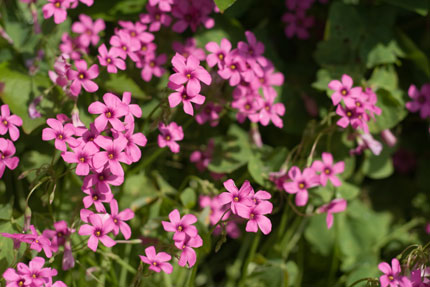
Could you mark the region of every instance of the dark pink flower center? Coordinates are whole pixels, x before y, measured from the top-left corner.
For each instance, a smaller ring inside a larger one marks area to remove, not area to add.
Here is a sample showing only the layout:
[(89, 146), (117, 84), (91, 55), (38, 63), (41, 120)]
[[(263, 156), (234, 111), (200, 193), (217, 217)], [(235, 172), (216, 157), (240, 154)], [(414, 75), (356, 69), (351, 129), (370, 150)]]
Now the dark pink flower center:
[(237, 196), (236, 196), (232, 199), (236, 202), (237, 202), (241, 199)]
[(324, 173), (327, 175), (331, 174), (331, 169), (327, 167), (324, 169)]
[(112, 63), (112, 60), (109, 56), (106, 60), (106, 61), (108, 64)]
[(420, 95), (417, 99), (417, 101), (421, 104), (425, 103), (426, 101), (426, 99), (424, 95)]
[(184, 228), (182, 227), (184, 226), (180, 225), (177, 227), (177, 231), (182, 232)]
[(255, 215), (254, 213), (251, 213), (249, 217), (250, 219), (254, 219)]
[(346, 96), (348, 93), (347, 89), (346, 88), (342, 88), (340, 92), (342, 96)]
[(100, 229), (96, 229), (94, 233), (94, 234), (96, 237), (100, 237), (102, 235), (102, 231)]
[(394, 279), (395, 278), (391, 275), (389, 275), (388, 278), (390, 281), (393, 281)]
[(224, 56), (225, 57), (223, 53), (219, 53), (218, 56), (218, 57), (221, 61), (224, 60)]
[(85, 79), (85, 74), (84, 73), (80, 73), (78, 76), (80, 80), (81, 78), (81, 80)]
[(8, 121), (5, 119), (2, 121), (3, 125), (8, 126)]
[(299, 189), (303, 189), (302, 190), (306, 188), (306, 183), (304, 182), (300, 182), (298, 185)]
[(57, 137), (59, 140), (63, 140), (64, 138), (63, 134), (59, 133), (58, 135), (57, 133)]

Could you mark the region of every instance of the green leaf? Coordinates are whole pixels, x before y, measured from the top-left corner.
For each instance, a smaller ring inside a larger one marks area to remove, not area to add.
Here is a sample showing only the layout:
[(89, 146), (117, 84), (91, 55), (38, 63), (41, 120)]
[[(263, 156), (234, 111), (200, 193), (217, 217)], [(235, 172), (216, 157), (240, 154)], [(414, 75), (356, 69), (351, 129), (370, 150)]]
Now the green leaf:
[(373, 179), (380, 179), (388, 177), (394, 172), (393, 163), (391, 157), (392, 150), (385, 146), (384, 148), (379, 156), (377, 156), (370, 152), (366, 151), (366, 158), (363, 163), (362, 167), (362, 171), (363, 171), (365, 175)]
[(369, 82), (375, 90), (380, 89), (384, 89), (392, 92), (397, 90), (398, 88), (398, 77), (396, 72), (393, 66), (389, 65), (388, 66), (375, 68), (369, 80)]
[(10, 220), (12, 216), (12, 208), (11, 204), (0, 204), (0, 220)]
[(263, 186), (264, 184), (264, 179), (262, 174), (263, 172), (263, 164), (260, 158), (255, 155), (255, 153), (253, 153), (253, 155), (250, 159), (248, 163), (248, 170), (254, 180), (259, 184)]
[(181, 193), (180, 198), (182, 203), (186, 208), (191, 209), (195, 206), (196, 202), (196, 196), (195, 191), (191, 188), (187, 188)]
[(349, 200), (356, 198), (360, 192), (360, 188), (354, 185), (347, 182), (342, 182), (342, 185), (338, 187), (337, 188), (336, 192), (338, 196), (337, 197)]
[(223, 12), (231, 6), (237, 1), (235, 0), (214, 0), (215, 2), (215, 3), (221, 12)]
[(0, 81), (4, 83), (5, 85), (4, 89), (0, 96), (4, 103), (9, 105), (11, 112), (21, 117), (23, 121), (23, 125), (22, 128), (25, 133), (29, 134), (36, 128), (45, 122), (44, 118), (30, 119), (28, 112), (28, 107), (32, 99), (36, 96), (33, 91), (33, 84), (37, 84), (36, 79), (11, 68), (7, 63), (0, 65)]
[(324, 214), (318, 214), (310, 218), (308, 227), (306, 228), (305, 235), (306, 240), (311, 243), (312, 248), (323, 255), (328, 256), (333, 247), (335, 236), (334, 229), (329, 229), (328, 231)]
[(391, 40), (388, 44), (378, 43), (370, 50), (367, 56), (367, 62), (366, 64), (367, 68), (371, 68), (382, 64), (392, 64), (397, 62), (397, 59), (399, 48), (396, 42)]
[(110, 74), (110, 78), (106, 81), (104, 85), (107, 90), (111, 91), (120, 95), (124, 92), (131, 92), (133, 98), (142, 99), (149, 99), (149, 98), (142, 89), (138, 86), (134, 80), (123, 73), (119, 74)]
[(406, 1), (402, 0), (383, 0), (384, 2), (415, 12), (423, 16), (427, 15), (428, 11), (428, 2), (423, 0), (410, 0)]
[(430, 65), (429, 60), (425, 53), (417, 47), (417, 45), (411, 40), (407, 34), (400, 30), (397, 30), (396, 33), (397, 40), (401, 48), (405, 54), (405, 58), (409, 59), (420, 69), (426, 74), (428, 79), (430, 76)]

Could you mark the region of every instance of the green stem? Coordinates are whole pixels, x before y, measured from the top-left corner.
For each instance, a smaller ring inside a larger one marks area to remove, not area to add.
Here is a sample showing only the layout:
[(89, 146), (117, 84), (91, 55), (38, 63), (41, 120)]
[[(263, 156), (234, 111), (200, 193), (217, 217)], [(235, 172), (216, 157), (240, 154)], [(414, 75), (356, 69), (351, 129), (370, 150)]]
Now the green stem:
[(258, 245), (261, 237), (261, 233), (259, 231), (254, 237), (247, 259), (246, 259), (242, 269), (242, 275), (238, 285), (241, 286), (245, 286), (245, 281), (247, 277), (248, 272), (248, 268), (249, 264), (253, 259), (257, 250)]
[(197, 273), (198, 266), (199, 260), (199, 253), (197, 250), (197, 260), (195, 264), (192, 268), (187, 285), (189, 287), (194, 287), (195, 285), (195, 280)]

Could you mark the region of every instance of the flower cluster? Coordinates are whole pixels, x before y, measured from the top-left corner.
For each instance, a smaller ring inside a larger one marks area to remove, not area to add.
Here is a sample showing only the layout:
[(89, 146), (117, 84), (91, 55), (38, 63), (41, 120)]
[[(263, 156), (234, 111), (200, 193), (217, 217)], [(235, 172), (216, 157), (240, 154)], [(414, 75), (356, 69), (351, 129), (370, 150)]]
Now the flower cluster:
[(415, 113), (419, 112), (421, 118), (423, 119), (430, 118), (430, 84), (423, 84), (420, 90), (414, 85), (409, 86), (408, 94), (412, 101), (406, 103), (406, 108), (411, 112)]
[(292, 38), (295, 36), (300, 39), (305, 39), (309, 38), (309, 34), (308, 30), (314, 26), (315, 20), (313, 16), (308, 16), (307, 13), (312, 6), (316, 0), (286, 0), (285, 4), (288, 11), (283, 15), (282, 20), (286, 25), (285, 30), (285, 34), (288, 38)]
[(0, 177), (1, 179), (6, 168), (13, 170), (18, 166), (19, 162), (19, 157), (14, 156), (16, 149), (14, 143), (20, 137), (20, 133), (18, 127), (23, 125), (22, 119), (19, 116), (11, 114), (10, 111), (9, 106), (5, 104), (0, 107), (1, 114), (0, 115), (0, 135), (4, 135), (9, 134), (10, 139), (0, 138)]
[(177, 33), (182, 33), (189, 27), (194, 33), (201, 24), (206, 28), (209, 29), (213, 27), (215, 23), (213, 19), (209, 17), (209, 16), (215, 8), (214, 2), (210, 0), (149, 0), (146, 8), (148, 13), (140, 15), (141, 22), (150, 25), (149, 31), (159, 31), (162, 26), (170, 26), (173, 17), (176, 21), (172, 26), (172, 30)]
[[(273, 205), (269, 201), (271, 194), (264, 190), (260, 190), (255, 193), (249, 181), (245, 181), (239, 189), (235, 186), (234, 180), (230, 179), (224, 182), (224, 187), (229, 192), (224, 192), (219, 195), (218, 198), (220, 204), (228, 206), (227, 210), (231, 211), (232, 213), (241, 217), (247, 220), (246, 231), (249, 232), (258, 232), (258, 228), (266, 235), (271, 232), (272, 226), (271, 221), (264, 215), (272, 213)], [(223, 216), (220, 220), (224, 220)]]
[(94, 0), (46, 0), (50, 3), (45, 4), (42, 9), (44, 18), (47, 19), (52, 17), (53, 15), (55, 24), (59, 24), (65, 21), (67, 17), (67, 10), (76, 8), (78, 6), (79, 2), (81, 2), (90, 7), (94, 4)]
[(379, 280), (382, 287), (426, 287), (430, 286), (430, 280), (422, 275), (426, 272), (420, 268), (413, 268), (409, 274), (405, 274), (402, 270), (399, 260), (394, 257), (391, 262), (391, 265), (385, 262), (381, 262), (378, 266), (379, 270), (384, 274), (380, 276)]
[(198, 234), (198, 230), (193, 224), (197, 222), (196, 216), (191, 214), (187, 214), (181, 217), (179, 211), (176, 209), (169, 213), (169, 221), (162, 221), (162, 224), (165, 231), (170, 232), (174, 232), (173, 239), (177, 248), (182, 251), (179, 259), (178, 264), (183, 267), (187, 265), (191, 268), (195, 264), (197, 259), (196, 254), (193, 248), (198, 248), (202, 246), (203, 242), (202, 238)]
[(160, 148), (169, 147), (169, 148), (173, 153), (177, 153), (180, 151), (180, 147), (177, 141), (181, 141), (183, 139), (184, 135), (182, 127), (173, 122), (167, 125), (163, 123), (160, 122), (158, 129), (159, 129), (160, 133), (158, 136), (158, 144)]
[[(324, 152), (322, 155), (322, 160), (317, 160), (312, 163), (311, 167), (304, 168), (302, 172), (297, 166), (291, 167), (288, 172), (288, 178), (282, 177), (284, 181), (282, 184), (284, 190), (288, 193), (296, 195), (295, 202), (297, 206), (304, 206), (307, 204), (309, 196), (308, 189), (321, 185), (326, 186), (329, 180), (335, 187), (341, 186), (341, 180), (336, 176), (344, 171), (344, 161), (334, 163), (332, 154)], [(331, 228), (333, 221), (333, 213), (341, 212), (345, 210), (347, 204), (345, 200), (341, 199), (335, 199), (327, 204), (320, 207), (317, 211), (319, 213), (327, 213), (327, 224), (328, 228)]]
[(17, 264), (16, 270), (12, 268), (8, 268), (3, 274), (3, 277), (6, 281), (6, 286), (9, 287), (65, 287), (68, 286), (61, 281), (53, 282), (52, 278), (58, 274), (57, 270), (52, 268), (47, 267), (43, 267), (45, 263), (45, 259), (39, 257), (35, 257), (30, 261), (28, 265), (21, 262)]
[[(271, 120), (276, 127), (283, 128), (283, 123), (280, 117), (284, 115), (285, 111), (285, 106), (281, 103), (274, 103), (278, 95), (273, 86), (282, 86), (284, 79), (283, 74), (275, 72), (273, 64), (266, 58), (263, 55), (265, 47), (262, 42), (258, 42), (254, 34), (249, 31), (245, 31), (247, 42), (240, 41), (235, 49), (232, 49), (232, 45), (228, 39), (222, 39), (220, 45), (214, 42), (210, 42), (206, 44), (206, 49), (211, 53), (205, 58), (210, 67), (216, 67), (218, 75), (224, 80), (228, 80), (230, 86), (235, 87), (233, 93), (233, 100), (231, 106), (238, 111), (236, 116), (240, 123), (244, 122), (246, 118), (253, 122), (259, 122), (266, 127)], [(215, 109), (210, 109), (208, 114), (212, 113)], [(261, 89), (263, 93), (262, 97), (259, 92)]]
[(348, 75), (344, 74), (341, 81), (337, 80), (332, 80), (328, 85), (329, 89), (333, 90), (334, 92), (331, 97), (333, 105), (337, 107), (335, 113), (342, 117), (340, 118), (337, 123), (340, 127), (345, 128), (350, 125), (355, 129), (359, 129), (368, 135), (369, 129), (367, 123), (371, 118), (374, 118), (375, 114), (380, 115), (382, 110), (376, 106), (377, 98), (376, 94), (372, 90), (371, 88), (367, 88), (363, 91), (362, 87), (353, 87), (353, 79)]

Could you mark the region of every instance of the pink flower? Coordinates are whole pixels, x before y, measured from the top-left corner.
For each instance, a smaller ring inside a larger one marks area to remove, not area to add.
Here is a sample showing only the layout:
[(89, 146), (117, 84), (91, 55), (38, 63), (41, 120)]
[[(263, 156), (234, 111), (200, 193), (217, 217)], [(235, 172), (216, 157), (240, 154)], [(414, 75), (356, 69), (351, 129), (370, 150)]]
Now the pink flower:
[(107, 163), (112, 173), (112, 174), (123, 177), (124, 176), (124, 172), (120, 162), (129, 164), (129, 160), (124, 150), (127, 145), (127, 139), (122, 135), (113, 140), (110, 139), (104, 136), (99, 136), (95, 139), (95, 143), (106, 151), (99, 152), (93, 156), (93, 164), (96, 170), (103, 168)]
[(131, 93), (129, 92), (125, 92), (123, 93), (122, 102), (128, 106), (129, 112), (125, 117), (125, 122), (127, 123), (134, 122), (134, 118), (132, 117), (140, 118), (142, 115), (142, 111), (139, 105), (135, 104), (131, 104)]
[(83, 144), (83, 145), (73, 149), (73, 152), (65, 152), (61, 154), (62, 158), (68, 163), (77, 163), (76, 170), (77, 175), (85, 176), (89, 174), (90, 168), (92, 164), (92, 157), (100, 150), (94, 145), (87, 145)]
[(173, 5), (173, 0), (149, 0), (149, 4), (152, 6), (154, 6), (158, 5), (161, 11), (163, 11), (167, 12), (171, 11), (171, 5)]
[(141, 156), (141, 152), (139, 147), (137, 146), (145, 146), (147, 142), (147, 139), (143, 133), (137, 133), (133, 134), (134, 127), (134, 123), (130, 123), (127, 130), (124, 134), (124, 135), (127, 140), (127, 145), (125, 149), (125, 152), (131, 162), (137, 162), (140, 160)]
[(75, 39), (70, 37), (69, 33), (64, 33), (61, 38), (62, 42), (60, 45), (60, 51), (64, 54), (62, 55), (67, 55), (70, 59), (75, 60), (80, 60), (82, 56), (83, 53), (88, 53), (88, 49), (80, 45), (80, 44), (77, 38)]
[(362, 91), (362, 87), (357, 87), (353, 88), (353, 82), (352, 78), (348, 75), (344, 74), (341, 82), (337, 80), (332, 80), (328, 85), (329, 89), (333, 90), (334, 92), (331, 97), (333, 105), (337, 105), (343, 100), (346, 106), (350, 108), (355, 107), (355, 103), (354, 98), (359, 97)]
[(130, 36), (130, 34), (129, 34), (124, 31), (119, 31), (117, 35), (112, 36), (110, 40), (110, 43), (113, 47), (110, 49), (114, 52), (120, 57), (125, 60), (128, 55), (134, 62), (137, 62), (139, 59), (136, 53), (138, 51), (141, 49), (141, 45), (139, 39)]
[(198, 124), (202, 125), (209, 120), (210, 126), (214, 127), (218, 125), (219, 121), (219, 115), (223, 108), (219, 105), (215, 103), (211, 102), (209, 102), (204, 106), (200, 109), (199, 113), (195, 117)]
[(119, 186), (123, 183), (124, 179), (124, 177), (115, 175), (111, 173), (109, 168), (105, 168), (100, 172), (98, 172), (93, 170), (92, 173), (85, 177), (83, 183), (83, 189), (87, 189), (93, 186), (95, 187), (95, 189), (102, 193), (111, 193), (111, 190), (110, 185)]
[(19, 158), (15, 156), (12, 156), (15, 154), (16, 150), (14, 145), (12, 141), (2, 138), (0, 138), (0, 179), (3, 175), (6, 167), (11, 170), (15, 169), (19, 163)]
[(70, 4), (70, 0), (48, 0), (49, 3), (45, 4), (42, 9), (44, 18), (47, 19), (53, 16), (54, 16), (54, 21), (57, 25), (65, 21), (67, 17), (67, 9), (69, 8)]
[(396, 145), (397, 141), (397, 140), (396, 136), (392, 133), (390, 129), (386, 129), (381, 132), (381, 137), (382, 139), (388, 146), (393, 147)]
[(51, 258), (52, 256), (51, 243), (49, 239), (45, 236), (43, 235), (39, 235), (34, 226), (32, 224), (30, 227), (31, 233), (31, 237), (29, 236), (31, 239), (30, 245), (30, 249), (35, 250), (38, 252), (41, 252), (43, 248), (43, 250), (46, 256), (46, 257)]
[(119, 25), (123, 28), (121, 31), (125, 31), (129, 34), (131, 38), (135, 38), (139, 40), (142, 44), (151, 42), (154, 40), (154, 36), (152, 33), (146, 32), (147, 26), (143, 24), (138, 22), (134, 23), (130, 21), (118, 21)]
[(51, 241), (51, 248), (53, 252), (57, 252), (58, 251), (58, 247), (63, 246), (64, 246), (70, 235), (75, 232), (75, 230), (68, 227), (66, 222), (64, 221), (59, 221), (54, 223), (54, 226), (55, 230), (50, 230), (48, 229), (43, 231), (42, 235), (50, 239)]
[(88, 195), (84, 197), (83, 200), (84, 207), (88, 209), (90, 206), (94, 205), (98, 213), (99, 212), (106, 212), (105, 208), (103, 204), (104, 203), (110, 203), (113, 198), (113, 194), (111, 193), (102, 193), (98, 190), (94, 188), (91, 187), (87, 189), (82, 187), (82, 191)]
[(202, 172), (207, 169), (207, 168), (211, 161), (215, 146), (214, 141), (213, 139), (210, 139), (207, 146), (205, 150), (197, 150), (193, 152), (190, 156), (190, 161), (195, 163), (197, 168), (200, 172)]
[(409, 87), (408, 94), (412, 101), (406, 103), (406, 108), (411, 112), (420, 112), (420, 117), (423, 119), (430, 117), (430, 84), (425, 84), (421, 87), (421, 91), (418, 90), (414, 84)]
[(158, 136), (158, 145), (162, 148), (166, 146), (168, 146), (173, 153), (178, 153), (180, 150), (180, 146), (176, 142), (176, 141), (180, 141), (183, 139), (184, 135), (182, 127), (178, 125), (174, 122), (173, 122), (166, 126), (164, 123), (160, 123), (158, 128), (160, 132)]
[(157, 56), (154, 54), (149, 54), (136, 66), (139, 67), (143, 67), (142, 71), (141, 72), (141, 76), (144, 81), (149, 82), (152, 78), (153, 75), (157, 77), (161, 77), (164, 73), (165, 69), (161, 66), (167, 61), (167, 56), (164, 54)]
[(174, 32), (181, 33), (185, 31), (189, 26), (194, 33), (200, 24), (202, 24), (208, 29), (212, 28), (215, 24), (213, 19), (209, 18), (209, 14), (211, 14), (214, 8), (214, 2), (210, 0), (177, 0), (175, 3), (174, 9), (172, 9), (172, 15), (179, 20), (173, 25), (172, 29)]
[(145, 24), (149, 24), (149, 31), (153, 32), (158, 31), (160, 30), (162, 25), (165, 26), (169, 26), (171, 23), (171, 17), (167, 14), (164, 12), (160, 10), (158, 6), (153, 6), (148, 3), (146, 6), (147, 12), (150, 14), (144, 14), (140, 15), (140, 21)]
[(6, 287), (19, 287), (28, 286), (31, 284), (31, 280), (27, 278), (22, 274), (16, 272), (16, 270), (12, 268), (8, 268), (3, 274), (3, 277), (6, 281)]
[(80, 22), (75, 22), (72, 26), (72, 30), (74, 33), (81, 34), (78, 39), (82, 46), (87, 47), (91, 44), (94, 46), (99, 42), (100, 38), (97, 34), (105, 29), (105, 24), (102, 19), (98, 19), (93, 22), (90, 16), (82, 14), (79, 15)]
[(199, 94), (189, 95), (189, 93), (188, 95), (184, 86), (180, 86), (174, 93), (170, 94), (168, 98), (170, 107), (173, 108), (180, 104), (182, 101), (184, 112), (192, 116), (194, 115), (194, 110), (192, 104), (193, 103), (200, 105), (204, 104), (205, 98), (205, 97)]
[(92, 79), (97, 78), (99, 74), (99, 70), (98, 65), (94, 64), (88, 69), (87, 63), (83, 60), (76, 60), (75, 64), (77, 71), (70, 69), (67, 71), (67, 75), (68, 79), (72, 81), (70, 88), (72, 95), (77, 96), (80, 94), (82, 86), (87, 92), (93, 93), (98, 90), (98, 86)]
[(203, 242), (202, 238), (198, 235), (194, 236), (196, 237), (192, 237), (186, 236), (183, 240), (179, 241), (175, 241), (175, 246), (182, 251), (178, 262), (179, 266), (185, 267), (188, 262), (189, 269), (190, 268), (196, 263), (196, 254), (193, 248), (197, 248), (202, 246)]
[(270, 234), (272, 227), (271, 221), (264, 215), (272, 213), (273, 206), (271, 202), (265, 201), (261, 201), (261, 202), (253, 206), (238, 205), (237, 209), (237, 213), (239, 216), (248, 220), (246, 227), (246, 232), (257, 232), (259, 228), (265, 235)]
[(179, 86), (186, 83), (186, 88), (187, 94), (192, 96), (197, 94), (201, 91), (200, 81), (206, 84), (206, 85), (210, 85), (212, 80), (210, 75), (199, 63), (198, 59), (191, 55), (186, 59), (180, 54), (176, 53), (172, 60), (173, 67), (176, 73), (171, 75), (169, 78), (169, 81)]
[(171, 264), (166, 262), (171, 261), (171, 256), (168, 254), (164, 252), (160, 252), (157, 254), (154, 246), (150, 246), (145, 249), (145, 252), (146, 256), (139, 255), (139, 256), (143, 262), (149, 265), (149, 269), (154, 271), (158, 273), (162, 270), (166, 273), (168, 274), (172, 273), (173, 268)]
[(249, 197), (252, 201), (254, 205), (257, 205), (264, 201), (268, 200), (272, 197), (270, 193), (264, 190), (260, 190), (255, 193), (253, 192), (255, 191), (251, 190)]
[(88, 242), (88, 247), (95, 252), (96, 252), (99, 241), (101, 241), (105, 246), (110, 247), (115, 246), (116, 242), (106, 234), (112, 231), (114, 227), (113, 223), (108, 219), (110, 218), (107, 214), (106, 216), (97, 214), (93, 214), (88, 216), (89, 224), (85, 224), (81, 226), (78, 233), (82, 236), (86, 235), (90, 235)]
[(187, 38), (185, 42), (185, 44), (183, 44), (179, 42), (173, 42), (172, 47), (174, 51), (175, 52), (180, 54), (184, 57), (187, 58), (191, 55), (198, 59), (200, 61), (202, 61), (206, 59), (206, 55), (203, 49), (199, 48), (197, 48), (196, 44), (196, 40), (193, 38)]
[(316, 211), (319, 213), (327, 213), (326, 221), (328, 229), (332, 228), (333, 222), (333, 213), (338, 213), (342, 212), (346, 209), (347, 205), (347, 201), (343, 199), (334, 199), (329, 203), (322, 206)]
[(75, 129), (73, 125), (69, 123), (64, 126), (59, 120), (50, 118), (51, 119), (47, 119), (47, 123), (50, 128), (44, 128), (42, 132), (42, 140), (47, 141), (55, 139), (55, 148), (63, 152), (67, 151), (67, 147), (66, 142), (72, 147), (76, 147), (80, 145), (80, 142), (76, 139), (72, 137), (75, 133)]
[(241, 80), (241, 72), (245, 70), (245, 63), (244, 63), (242, 58), (236, 55), (230, 54), (228, 54), (225, 58), (223, 68), (218, 71), (218, 75), (222, 78), (226, 80), (229, 79), (229, 82), (230, 86), (235, 86), (239, 84)]
[(19, 130), (16, 126), (22, 126), (23, 123), (21, 118), (19, 116), (15, 115), (11, 115), (10, 112), (9, 106), (5, 104), (1, 106), (0, 125), (0, 135), (5, 135), (9, 130), (9, 134), (12, 141), (16, 141), (19, 137), (20, 135)]
[(224, 65), (224, 61), (227, 55), (230, 53), (232, 46), (229, 40), (225, 38), (223, 38), (220, 45), (214, 42), (208, 42), (204, 48), (213, 54), (211, 54), (207, 56), (206, 60), (209, 66), (209, 67), (213, 67), (217, 64), (219, 69), (223, 69)]
[(128, 208), (118, 213), (118, 205), (117, 201), (114, 199), (110, 201), (110, 207), (111, 211), (110, 218), (113, 224), (113, 235), (117, 235), (120, 230), (126, 240), (130, 238), (131, 234), (131, 230), (129, 226), (124, 221), (128, 221), (134, 218), (134, 212), (130, 209)]
[(198, 232), (197, 233), (197, 229), (193, 224), (198, 221), (195, 215), (189, 214), (184, 215), (181, 219), (180, 212), (176, 209), (169, 213), (170, 222), (166, 221), (162, 221), (162, 224), (165, 231), (170, 232), (174, 232), (173, 240), (180, 241), (185, 239), (186, 235), (193, 237), (197, 236)]
[(124, 70), (126, 69), (126, 65), (123, 59), (119, 58), (119, 56), (118, 51), (113, 50), (111, 49), (108, 51), (104, 43), (98, 49), (99, 53), (98, 57), (100, 65), (103, 66), (107, 66), (107, 71), (110, 73), (117, 73), (117, 69)]
[[(384, 262), (383, 262), (378, 265), (379, 270), (385, 274), (381, 276), (380, 275), (380, 279), (381, 287), (407, 287), (411, 286), (410, 280), (406, 278), (407, 277), (401, 275), (401, 269), (399, 261), (395, 258), (393, 258), (391, 262), (391, 267), (388, 263)], [(409, 285), (404, 285), (407, 284)]]
[(333, 158), (332, 154), (323, 151), (322, 156), (322, 161), (317, 160), (313, 162), (312, 167), (316, 172), (320, 172), (320, 181), (323, 186), (326, 186), (328, 180), (330, 180), (334, 186), (340, 186), (341, 182), (336, 175), (342, 173), (344, 170), (344, 163), (343, 161), (333, 164)]
[(281, 118), (279, 118), (285, 114), (285, 106), (281, 103), (274, 103), (274, 102), (276, 95), (271, 94), (273, 95), (269, 97), (267, 97), (264, 101), (263, 106), (260, 111), (259, 114), (259, 119), (260, 123), (264, 126), (268, 125), (271, 120), (275, 126), (279, 128), (283, 128), (283, 122)]
[(298, 167), (294, 166), (289, 170), (288, 174), (291, 180), (292, 181), (284, 183), (284, 188), (286, 192), (293, 194), (297, 194), (295, 200), (297, 206), (303, 206), (307, 204), (308, 198), (308, 188), (311, 188), (317, 186), (319, 182), (319, 177), (317, 176), (312, 168), (305, 168), (302, 174)]
[[(36, 257), (30, 261), (28, 266), (23, 263), (17, 263), (17, 269), (20, 275), (24, 276), (28, 281), (29, 286), (44, 286), (44, 284), (51, 281), (53, 276), (57, 275), (57, 271), (55, 269), (47, 268), (42, 268), (46, 260), (41, 257)], [(18, 285), (19, 287), (19, 282)]]
[(124, 124), (118, 119), (128, 114), (129, 110), (127, 105), (122, 102), (117, 96), (111, 93), (106, 93), (103, 97), (104, 104), (98, 101), (91, 104), (88, 108), (89, 113), (94, 114), (101, 114), (94, 120), (95, 127), (100, 134), (106, 128), (108, 121), (116, 131), (124, 131), (125, 129)]
[(308, 29), (314, 25), (314, 17), (305, 15), (306, 11), (304, 10), (298, 10), (293, 13), (286, 13), (282, 18), (282, 22), (288, 23), (285, 29), (285, 33), (288, 38), (292, 38), (295, 34), (300, 39), (305, 39), (309, 38), (309, 34)]
[(259, 77), (258, 81), (252, 81), (251, 85), (255, 84), (259, 85), (256, 88), (262, 87), (265, 98), (269, 99), (272, 97), (276, 97), (277, 93), (273, 86), (282, 86), (284, 82), (284, 78), (283, 74), (279, 72), (275, 72), (274, 67), (271, 63), (263, 69), (263, 76)]
[(237, 214), (237, 210), (240, 205), (250, 206), (252, 205), (252, 201), (249, 197), (250, 192), (253, 190), (248, 180), (244, 182), (239, 190), (232, 179), (229, 179), (223, 183), (225, 188), (229, 192), (224, 192), (219, 195), (219, 200), (222, 205), (230, 204), (231, 211), (235, 214)]

